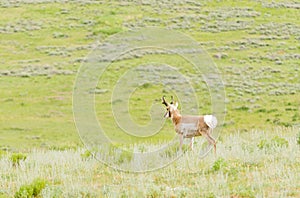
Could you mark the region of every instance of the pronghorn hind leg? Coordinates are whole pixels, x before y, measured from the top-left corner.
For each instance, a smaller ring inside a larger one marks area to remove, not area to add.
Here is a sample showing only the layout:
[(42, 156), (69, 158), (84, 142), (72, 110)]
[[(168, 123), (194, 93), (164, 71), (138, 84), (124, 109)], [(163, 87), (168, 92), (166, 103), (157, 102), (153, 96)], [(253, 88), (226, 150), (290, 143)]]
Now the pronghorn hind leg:
[(210, 135), (212, 134), (213, 130), (214, 129), (209, 128), (208, 130)]
[(214, 152), (216, 155), (216, 142), (214, 138), (210, 136), (210, 134), (206, 132), (202, 132), (201, 134), (205, 137), (210, 144), (214, 146)]
[(209, 128), (209, 132), (208, 135), (212, 142), (213, 142), (214, 147), (214, 151), (216, 154), (216, 140), (211, 136), (213, 131), (213, 129)]
[(212, 143), (214, 147), (214, 152), (216, 155), (216, 140), (209, 134), (208, 133), (208, 137), (211, 141), (211, 145)]

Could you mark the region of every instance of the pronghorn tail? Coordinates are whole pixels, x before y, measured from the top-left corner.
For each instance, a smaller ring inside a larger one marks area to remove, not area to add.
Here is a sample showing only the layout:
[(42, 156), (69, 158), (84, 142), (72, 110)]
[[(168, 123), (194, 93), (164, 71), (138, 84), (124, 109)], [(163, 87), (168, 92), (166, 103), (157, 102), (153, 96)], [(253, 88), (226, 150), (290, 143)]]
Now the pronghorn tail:
[(211, 115), (205, 115), (204, 118), (204, 122), (212, 129), (216, 128), (217, 124), (217, 118), (215, 116)]

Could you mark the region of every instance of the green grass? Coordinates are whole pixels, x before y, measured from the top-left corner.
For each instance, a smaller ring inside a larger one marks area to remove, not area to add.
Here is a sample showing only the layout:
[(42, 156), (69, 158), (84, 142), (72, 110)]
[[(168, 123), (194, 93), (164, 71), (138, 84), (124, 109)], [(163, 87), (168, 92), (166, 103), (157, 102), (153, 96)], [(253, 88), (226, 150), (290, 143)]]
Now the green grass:
[[(72, 83), (73, 77), (61, 76), (56, 76), (52, 78), (42, 77), (28, 78), (6, 77), (1, 77), (1, 88), (3, 96), (9, 96), (2, 98), (1, 117), (2, 123), (1, 135), (6, 140), (2, 142), (1, 146), (6, 146), (14, 148), (46, 147), (50, 147), (54, 145), (59, 146), (72, 145), (74, 146), (79, 143), (77, 134), (72, 132), (75, 128), (72, 117), (71, 98)], [(16, 82), (17, 82), (13, 89), (6, 89)], [(59, 144), (63, 138), (67, 140)]]
[[(2, 105), (0, 129), (1, 137), (6, 140), (1, 142), (2, 147), (18, 148), (74, 146), (81, 145), (73, 122), (72, 107), (72, 93), (75, 75), (81, 64), (79, 60), (85, 57), (91, 48), (87, 47), (92, 44), (97, 37), (103, 39), (110, 35), (129, 29), (128, 23), (137, 28), (142, 24), (163, 27), (180, 27), (175, 29), (191, 36), (201, 43), (220, 69), (226, 88), (226, 94), (229, 101), (227, 105), (225, 131), (231, 132), (237, 129), (246, 130), (253, 128), (263, 129), (275, 126), (291, 126), (299, 123), (299, 79), (297, 75), (298, 60), (292, 58), (286, 59), (285, 56), (295, 54), (299, 48), (297, 43), (299, 22), (295, 20), (299, 14), (296, 9), (276, 8), (267, 8), (262, 3), (245, 1), (241, 2), (225, 1), (223, 2), (204, 2), (199, 12), (203, 15), (203, 21), (192, 20), (195, 16), (193, 10), (186, 9), (193, 4), (175, 5), (175, 9), (182, 9), (187, 11), (179, 15), (171, 11), (166, 3), (164, 7), (165, 13), (160, 16), (154, 8), (147, 4), (140, 7), (138, 5), (120, 6), (118, 2), (114, 2), (110, 5), (106, 4), (83, 4), (79, 6), (75, 3), (43, 3), (42, 7), (37, 4), (21, 4), (17, 7), (2, 7), (0, 16), (1, 26), (5, 28), (1, 34), (1, 71), (11, 71), (17, 74), (23, 72), (28, 78), (23, 77), (1, 76), (0, 80)], [(109, 90), (103, 94), (96, 95), (96, 109), (99, 121), (103, 124), (105, 130), (118, 137), (115, 141), (132, 142), (139, 141), (135, 138), (127, 137), (118, 128), (114, 122), (110, 107), (111, 90), (118, 80), (128, 69), (140, 64), (151, 62), (163, 63), (171, 65), (177, 68), (186, 76), (194, 72), (189, 63), (180, 57), (161, 55), (147, 55), (140, 58), (118, 61), (110, 66), (101, 79), (97, 88)], [(163, 87), (149, 86), (136, 89), (130, 101), (131, 116), (136, 123), (143, 125), (149, 123), (149, 104), (158, 99), (163, 95), (175, 95), (176, 91), (166, 91)], [(215, 33), (203, 29), (207, 23), (218, 23), (242, 20), (252, 21), (250, 29), (240, 30), (226, 30)], [(210, 99), (206, 89), (201, 88), (206, 84), (201, 85), (194, 83), (201, 107), (197, 110), (201, 114), (210, 113)], [(150, 141), (173, 138), (172, 127), (168, 121), (165, 129)], [(63, 71), (69, 71), (70, 75), (47, 74), (44, 70), (44, 66), (50, 66), (50, 70)], [(266, 34), (258, 29), (267, 24), (273, 24), (278, 31), (272, 31)], [(289, 33), (287, 39), (260, 40), (264, 36), (286, 36), (287, 28)], [(44, 76), (36, 76), (31, 74), (26, 70), (29, 66), (34, 69), (40, 69)], [(279, 57), (284, 64), (278, 65), (267, 57), (271, 56)], [(179, 25), (187, 19), (191, 26), (187, 30)], [(216, 53), (225, 53), (228, 57), (220, 59), (213, 58)], [(259, 13), (254, 16), (246, 16), (247, 12)], [(271, 68), (279, 72), (273, 73), (264, 68)], [(242, 45), (246, 48), (242, 50), (235, 50)], [(249, 38), (257, 43), (250, 43)], [(249, 71), (247, 67), (254, 68)]]

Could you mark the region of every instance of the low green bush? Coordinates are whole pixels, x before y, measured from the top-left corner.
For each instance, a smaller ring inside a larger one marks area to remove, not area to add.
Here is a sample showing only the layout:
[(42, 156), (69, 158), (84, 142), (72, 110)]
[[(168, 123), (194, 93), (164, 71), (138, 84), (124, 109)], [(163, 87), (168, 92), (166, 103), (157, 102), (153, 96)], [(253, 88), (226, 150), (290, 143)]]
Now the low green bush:
[(124, 150), (122, 151), (121, 152), (121, 153), (118, 159), (119, 164), (120, 163), (129, 162), (131, 161), (133, 157), (133, 153), (125, 150)]
[(267, 139), (260, 140), (260, 141), (257, 145), (258, 148), (261, 149), (267, 149), (271, 147), (271, 146), (278, 147), (287, 147), (289, 146), (289, 142), (284, 138), (277, 136), (274, 137), (270, 140), (265, 140)]
[(12, 161), (13, 166), (17, 166), (21, 163), (19, 162), (26, 160), (27, 156), (26, 154), (22, 153), (12, 153), (10, 157), (11, 163)]
[(89, 159), (93, 157), (93, 154), (88, 150), (84, 151), (84, 152), (80, 154), (81, 158), (85, 160)]
[(17, 198), (25, 198), (38, 197), (43, 189), (46, 187), (47, 181), (43, 179), (39, 178), (36, 178), (31, 184), (27, 185), (26, 184), (21, 186), (17, 192), (15, 193), (14, 197)]
[(224, 160), (226, 159), (220, 158), (216, 160), (213, 165), (212, 168), (213, 171), (218, 171), (225, 167), (227, 167), (227, 162)]
[(2, 150), (0, 150), (0, 159), (7, 154), (7, 152)]
[(270, 146), (270, 144), (266, 141), (268, 140), (262, 139), (264, 140), (260, 140), (260, 141), (257, 145), (258, 148), (260, 149), (269, 148)]
[(288, 147), (289, 144), (287, 140), (281, 137), (277, 136), (275, 136), (275, 137), (271, 139), (271, 143), (276, 146), (279, 147)]
[(238, 189), (234, 191), (237, 191), (232, 194), (235, 194), (230, 197), (248, 198), (255, 198), (255, 193), (253, 189), (250, 187), (240, 186), (236, 188)]

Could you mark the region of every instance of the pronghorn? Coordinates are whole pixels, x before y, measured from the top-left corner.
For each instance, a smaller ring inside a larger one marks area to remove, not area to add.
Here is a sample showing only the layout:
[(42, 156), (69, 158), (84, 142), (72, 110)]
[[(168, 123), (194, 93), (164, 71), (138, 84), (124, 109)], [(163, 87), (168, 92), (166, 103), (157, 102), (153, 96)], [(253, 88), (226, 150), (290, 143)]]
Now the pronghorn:
[(184, 138), (191, 138), (190, 146), (192, 150), (193, 148), (194, 137), (203, 135), (207, 140), (208, 142), (214, 146), (214, 152), (216, 152), (216, 141), (211, 135), (212, 131), (217, 125), (217, 120), (215, 116), (211, 115), (195, 116), (185, 115), (181, 115), (178, 109), (177, 110), (178, 105), (177, 101), (174, 105), (173, 98), (172, 96), (172, 100), (170, 103), (166, 102), (164, 95), (162, 98), (162, 102), (166, 107), (167, 111), (164, 116), (164, 117), (173, 119), (172, 120), (176, 133), (179, 134), (180, 142), (180, 149), (182, 149), (183, 139)]

